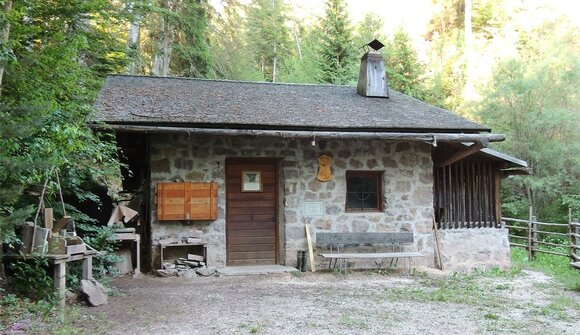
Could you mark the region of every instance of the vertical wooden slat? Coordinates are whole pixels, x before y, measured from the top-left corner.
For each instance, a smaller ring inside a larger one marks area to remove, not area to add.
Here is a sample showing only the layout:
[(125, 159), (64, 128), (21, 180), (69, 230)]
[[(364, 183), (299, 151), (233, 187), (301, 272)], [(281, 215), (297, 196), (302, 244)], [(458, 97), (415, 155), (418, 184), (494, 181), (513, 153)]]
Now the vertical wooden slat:
[(448, 205), (447, 192), (446, 175), (445, 170), (446, 172), (446, 167), (442, 167), (440, 170), (441, 171), (442, 179), (442, 184), (443, 188), (442, 189), (442, 193), (444, 198), (443, 207), (443, 221), (442, 219), (443, 227), (441, 228), (445, 229), (448, 228), (447, 225), (449, 212), (448, 214)]
[(463, 228), (465, 227), (465, 192), (464, 171), (464, 164), (463, 160), (461, 160), (459, 166), (459, 179), (460, 187), (459, 191), (460, 195), (460, 221), (461, 219), (460, 227)]
[(481, 196), (482, 194), (483, 208), (483, 218), (482, 227), (487, 227), (488, 222), (489, 218), (488, 213), (488, 205), (487, 188), (488, 184), (487, 179), (487, 165), (484, 161), (484, 163), (482, 163), (482, 191)]
[(500, 174), (499, 169), (494, 169), (495, 171), (495, 179), (494, 183), (495, 187), (494, 191), (495, 195), (496, 220), (497, 227), (499, 228), (501, 225), (501, 199)]
[(481, 229), (482, 212), (481, 207), (481, 163), (477, 161), (475, 174), (476, 176), (476, 196), (477, 200), (476, 204), (477, 214), (477, 222), (476, 226)]
[(449, 202), (448, 200), (449, 206), (449, 216), (448, 214), (449, 220), (449, 228), (453, 228), (454, 217), (453, 198), (453, 187), (451, 166), (447, 166), (449, 167), (446, 167), (447, 171), (448, 187), (448, 196)]

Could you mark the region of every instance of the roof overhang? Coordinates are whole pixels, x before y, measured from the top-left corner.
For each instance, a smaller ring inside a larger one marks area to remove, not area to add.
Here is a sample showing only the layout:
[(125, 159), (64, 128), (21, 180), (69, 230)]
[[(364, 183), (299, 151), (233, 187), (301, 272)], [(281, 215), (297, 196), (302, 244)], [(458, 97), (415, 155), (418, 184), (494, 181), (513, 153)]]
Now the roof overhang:
[(499, 142), (505, 140), (505, 136), (501, 134), (477, 133), (421, 132), (355, 131), (331, 130), (317, 131), (319, 130), (279, 130), (257, 129), (238, 129), (216, 128), (184, 127), (176, 127), (145, 125), (101, 124), (91, 124), (90, 127), (103, 130), (113, 130), (119, 132), (148, 133), (185, 133), (191, 135), (237, 136), (262, 137), (267, 137), (324, 139), (375, 139), (399, 141), (418, 141), (427, 142), (435, 146), (440, 142), (466, 143), (485, 142)]

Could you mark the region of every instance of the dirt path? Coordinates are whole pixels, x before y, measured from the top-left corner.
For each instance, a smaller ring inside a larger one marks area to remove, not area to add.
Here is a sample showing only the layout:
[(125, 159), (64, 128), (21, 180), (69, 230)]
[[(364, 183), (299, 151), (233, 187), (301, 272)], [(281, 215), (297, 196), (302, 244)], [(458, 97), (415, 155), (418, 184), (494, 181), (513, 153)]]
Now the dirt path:
[(201, 278), (190, 279), (145, 277), (137, 279), (122, 278), (113, 281), (120, 293), (110, 298), (110, 304), (95, 308), (82, 308), (80, 322), (84, 324), (86, 334), (500, 334), (578, 334), (580, 330), (580, 294), (562, 290), (549, 278), (537, 272), (525, 272), (516, 276), (468, 276), (444, 278), (412, 277), (371, 273), (358, 273), (338, 277), (330, 273), (305, 274), (298, 276), (291, 274), (268, 276)]

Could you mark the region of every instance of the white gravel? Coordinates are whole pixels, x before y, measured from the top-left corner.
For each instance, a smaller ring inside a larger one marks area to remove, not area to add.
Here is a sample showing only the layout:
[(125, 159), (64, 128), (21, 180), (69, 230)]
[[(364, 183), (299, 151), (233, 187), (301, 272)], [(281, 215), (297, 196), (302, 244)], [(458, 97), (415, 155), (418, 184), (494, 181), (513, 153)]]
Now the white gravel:
[(82, 307), (78, 324), (83, 326), (87, 334), (264, 334), (580, 334), (580, 295), (576, 292), (565, 291), (544, 274), (527, 271), (515, 277), (482, 276), (474, 279), (475, 286), (463, 291), (444, 292), (439, 296), (436, 287), (420, 276), (405, 277), (397, 274), (355, 273), (344, 276), (337, 276), (331, 273), (307, 273), (298, 276), (291, 274), (260, 276), (182, 279), (178, 278), (159, 278), (148, 276), (136, 279), (126, 278), (116, 279), (113, 283), (120, 293), (109, 298), (109, 305), (94, 308)]

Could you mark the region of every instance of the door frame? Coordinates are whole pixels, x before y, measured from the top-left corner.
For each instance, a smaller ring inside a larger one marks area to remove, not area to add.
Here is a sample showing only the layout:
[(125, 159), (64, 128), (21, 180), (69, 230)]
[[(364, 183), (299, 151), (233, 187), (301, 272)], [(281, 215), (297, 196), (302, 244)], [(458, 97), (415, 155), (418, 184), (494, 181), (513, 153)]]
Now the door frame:
[(226, 210), (225, 235), (226, 235), (226, 248), (225, 252), (226, 256), (226, 266), (228, 266), (229, 259), (228, 254), (229, 241), (230, 235), (228, 231), (228, 224), (230, 221), (230, 214), (228, 210), (229, 203), (227, 199), (228, 191), (228, 185), (227, 170), (229, 165), (234, 164), (268, 163), (270, 163), (274, 166), (275, 186), (275, 211), (274, 215), (275, 225), (275, 260), (274, 264), (280, 264), (280, 247), (282, 244), (280, 240), (282, 238), (280, 235), (280, 217), (279, 219), (281, 202), (279, 197), (280, 191), (280, 162), (283, 158), (269, 157), (227, 157), (225, 160), (224, 175)]

